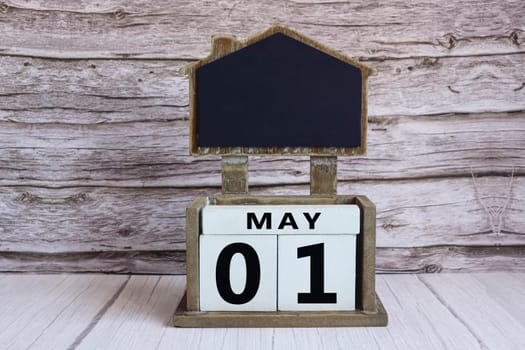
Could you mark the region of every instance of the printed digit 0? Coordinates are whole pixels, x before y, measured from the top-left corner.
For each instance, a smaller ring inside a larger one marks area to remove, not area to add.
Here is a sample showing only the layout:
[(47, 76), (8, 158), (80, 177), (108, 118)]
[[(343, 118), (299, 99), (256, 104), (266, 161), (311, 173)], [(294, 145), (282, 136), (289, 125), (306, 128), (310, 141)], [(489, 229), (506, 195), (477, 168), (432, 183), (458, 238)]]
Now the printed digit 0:
[[(237, 305), (244, 304), (248, 302), (254, 298), (259, 288), (260, 280), (260, 264), (258, 256), (255, 250), (249, 245), (245, 243), (232, 243), (225, 247), (219, 254), (216, 266), (216, 283), (218, 291), (223, 300), (229, 303)], [(230, 267), (232, 258), (237, 253), (241, 254), (245, 260), (246, 270), (246, 280), (244, 290), (238, 294), (234, 292), (231, 286), (230, 273)]]

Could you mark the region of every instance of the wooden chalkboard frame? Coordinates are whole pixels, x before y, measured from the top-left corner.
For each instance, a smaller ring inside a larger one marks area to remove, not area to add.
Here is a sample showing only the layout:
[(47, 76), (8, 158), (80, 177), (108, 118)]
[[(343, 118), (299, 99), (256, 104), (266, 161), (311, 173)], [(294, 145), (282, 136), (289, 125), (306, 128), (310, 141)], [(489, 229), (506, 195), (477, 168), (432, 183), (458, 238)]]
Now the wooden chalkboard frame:
[[(213, 36), (212, 41), (212, 51), (209, 56), (188, 66), (182, 70), (189, 75), (190, 87), (189, 91), (190, 113), (190, 154), (195, 156), (204, 155), (240, 156), (257, 155), (298, 155), (321, 156), (360, 156), (366, 154), (367, 128), (367, 80), (369, 76), (375, 73), (374, 69), (365, 65), (354, 59), (329, 48), (289, 28), (282, 26), (274, 26), (244, 41), (238, 41), (234, 36)], [(361, 144), (356, 147), (199, 147), (198, 142), (198, 118), (197, 103), (198, 95), (197, 72), (199, 68), (211, 62), (271, 36), (277, 33), (281, 33), (301, 42), (360, 69), (362, 73), (361, 134)]]

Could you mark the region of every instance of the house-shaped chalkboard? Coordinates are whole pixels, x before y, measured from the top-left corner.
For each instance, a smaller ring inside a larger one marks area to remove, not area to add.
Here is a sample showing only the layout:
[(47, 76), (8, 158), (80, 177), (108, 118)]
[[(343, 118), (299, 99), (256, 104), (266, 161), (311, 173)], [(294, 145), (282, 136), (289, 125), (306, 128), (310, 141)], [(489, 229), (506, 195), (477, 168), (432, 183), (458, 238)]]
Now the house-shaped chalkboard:
[(190, 78), (190, 154), (195, 155), (241, 155), (264, 154), (317, 155), (337, 156), (362, 155), (366, 152), (367, 102), (367, 78), (374, 71), (362, 63), (328, 48), (286, 27), (275, 26), (243, 42), (237, 41), (234, 37), (224, 36), (214, 37), (211, 55), (187, 68)]

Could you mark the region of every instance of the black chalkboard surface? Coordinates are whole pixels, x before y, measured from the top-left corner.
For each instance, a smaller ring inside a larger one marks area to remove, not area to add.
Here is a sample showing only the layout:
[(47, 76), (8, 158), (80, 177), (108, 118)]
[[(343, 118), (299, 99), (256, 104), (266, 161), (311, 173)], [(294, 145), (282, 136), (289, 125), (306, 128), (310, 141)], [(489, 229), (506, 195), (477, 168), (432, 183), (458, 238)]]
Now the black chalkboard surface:
[(197, 106), (196, 139), (198, 147), (357, 147), (361, 145), (362, 95), (362, 73), (359, 68), (288, 36), (282, 33), (277, 33), (200, 67), (196, 72)]

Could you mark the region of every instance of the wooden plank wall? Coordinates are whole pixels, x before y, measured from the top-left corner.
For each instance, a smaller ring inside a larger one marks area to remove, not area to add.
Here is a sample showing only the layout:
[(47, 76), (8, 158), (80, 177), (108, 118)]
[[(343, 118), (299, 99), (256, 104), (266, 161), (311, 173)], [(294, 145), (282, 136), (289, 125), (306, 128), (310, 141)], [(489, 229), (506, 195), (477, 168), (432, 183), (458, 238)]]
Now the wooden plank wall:
[[(188, 153), (188, 80), (178, 69), (209, 53), (211, 34), (233, 34), (242, 39), (275, 24), (285, 24), (344, 53), (359, 58), (379, 71), (370, 81), (369, 98), (370, 123), (368, 157), (339, 159), (339, 194), (367, 194), (378, 207), (378, 270), (385, 272), (433, 272), (446, 271), (525, 270), (525, 8), (522, 1), (477, 0), (473, 1), (325, 1), (121, 1), (1, 0), (0, 9), (0, 271), (91, 271), (184, 274), (184, 208), (194, 197), (220, 191), (220, 160), (215, 157), (189, 158)], [(250, 159), (250, 190), (259, 194), (308, 194), (308, 158), (256, 158)]]

